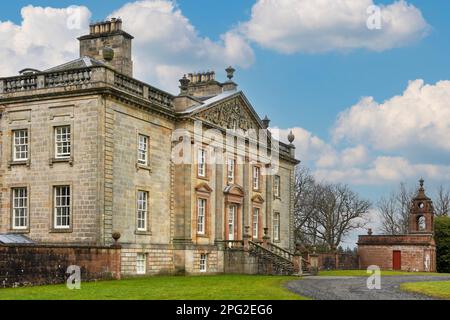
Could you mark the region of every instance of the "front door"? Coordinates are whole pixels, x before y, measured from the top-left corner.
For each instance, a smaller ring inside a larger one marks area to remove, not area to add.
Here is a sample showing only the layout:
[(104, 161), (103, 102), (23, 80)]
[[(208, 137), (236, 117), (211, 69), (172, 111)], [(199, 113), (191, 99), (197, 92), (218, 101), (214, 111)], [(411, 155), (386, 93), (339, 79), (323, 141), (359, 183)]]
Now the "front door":
[(235, 234), (236, 216), (237, 210), (236, 205), (231, 205), (229, 206), (228, 219), (228, 240), (235, 240)]
[(393, 270), (401, 270), (401, 251), (393, 251)]

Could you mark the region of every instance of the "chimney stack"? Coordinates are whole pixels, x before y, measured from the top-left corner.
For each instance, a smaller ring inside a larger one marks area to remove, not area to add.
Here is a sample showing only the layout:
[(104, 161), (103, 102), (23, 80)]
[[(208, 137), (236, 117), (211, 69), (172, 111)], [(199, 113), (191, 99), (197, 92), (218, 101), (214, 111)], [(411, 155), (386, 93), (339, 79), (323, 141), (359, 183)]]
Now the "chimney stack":
[(104, 63), (119, 72), (132, 78), (133, 74), (132, 49), (132, 41), (134, 37), (122, 30), (122, 20), (119, 18), (113, 18), (109, 20), (90, 24), (89, 30), (89, 34), (78, 38), (80, 42), (80, 57), (87, 56)]

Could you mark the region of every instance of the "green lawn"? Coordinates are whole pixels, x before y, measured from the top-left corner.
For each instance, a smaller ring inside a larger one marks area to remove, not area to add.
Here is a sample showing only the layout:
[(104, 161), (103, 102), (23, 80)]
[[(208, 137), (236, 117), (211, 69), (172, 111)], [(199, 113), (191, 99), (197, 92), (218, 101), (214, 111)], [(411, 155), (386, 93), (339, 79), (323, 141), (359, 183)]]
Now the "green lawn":
[(450, 281), (438, 281), (434, 282), (423, 282), (407, 283), (401, 284), (401, 289), (407, 291), (419, 293), (439, 298), (450, 300)]
[[(319, 272), (319, 276), (369, 276), (369, 275), (366, 270), (332, 270), (330, 271), (321, 271)], [(399, 271), (381, 270), (381, 275), (384, 276), (393, 276), (412, 275), (410, 276), (427, 275), (431, 276), (434, 275), (450, 275), (448, 274), (440, 273), (418, 272), (407, 272)]]
[(286, 281), (298, 279), (294, 277), (265, 276), (224, 275), (214, 276), (182, 277), (167, 276), (129, 279), (117, 281), (90, 282), (82, 283), (80, 290), (70, 290), (64, 285), (41, 286), (33, 287), (0, 289), (0, 300), (198, 300), (277, 300), (290, 300), (305, 299), (285, 289), (283, 285)]

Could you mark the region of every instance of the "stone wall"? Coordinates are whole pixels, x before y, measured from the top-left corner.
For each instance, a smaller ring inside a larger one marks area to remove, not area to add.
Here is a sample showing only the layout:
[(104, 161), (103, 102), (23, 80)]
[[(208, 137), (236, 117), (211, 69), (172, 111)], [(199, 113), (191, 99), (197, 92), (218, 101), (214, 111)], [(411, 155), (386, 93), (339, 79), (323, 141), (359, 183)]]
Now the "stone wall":
[(353, 270), (359, 268), (358, 256), (357, 254), (335, 253), (318, 253), (318, 260), (319, 270)]
[[(100, 126), (99, 119), (99, 96), (86, 96), (52, 100), (41, 100), (37, 102), (32, 102), (8, 105), (8, 110), (0, 119), (1, 136), (0, 141), (1, 154), (0, 159), (1, 206), (0, 211), (0, 233), (25, 233), (34, 240), (41, 243), (91, 244), (96, 245), (101, 244), (100, 239), (101, 232), (99, 212), (103, 209), (99, 207), (99, 176), (101, 172), (101, 163), (98, 159), (100, 144), (98, 131)], [(67, 230), (55, 230), (53, 219), (53, 193), (52, 188), (56, 185), (71, 185), (71, 228)], [(11, 220), (11, 190), (15, 187), (26, 187), (28, 191), (28, 199), (29, 227), (24, 230), (13, 230)], [(67, 125), (71, 125), (72, 152), (70, 161), (54, 162), (54, 126)], [(29, 139), (29, 163), (11, 163), (12, 157), (12, 130), (28, 129)]]
[(432, 272), (436, 270), (436, 264), (435, 243), (432, 235), (400, 235), (398, 236), (359, 236), (358, 245), (359, 265), (361, 269), (365, 269), (371, 265), (375, 265), (385, 270), (393, 270), (393, 251), (401, 251), (401, 271), (428, 271)]
[(250, 256), (242, 250), (225, 250), (224, 253), (224, 274), (258, 274), (258, 258), (254, 256)]
[[(108, 109), (114, 116), (108, 127), (113, 137), (112, 146), (112, 181), (113, 186), (112, 203), (112, 231), (121, 233), (120, 243), (125, 247), (129, 244), (139, 244), (143, 245), (158, 244), (169, 244), (172, 232), (171, 227), (171, 144), (172, 124), (167, 120), (159, 116), (135, 108), (127, 107), (115, 101), (107, 101)], [(148, 231), (138, 233), (136, 223), (137, 190), (147, 191), (149, 195), (148, 204)], [(144, 167), (138, 164), (138, 134), (149, 136), (149, 165)]]
[(98, 247), (64, 246), (41, 245), (39, 246), (16, 246), (0, 245), (0, 287), (10, 287), (32, 285), (39, 285), (65, 283), (69, 275), (65, 272), (70, 265), (78, 265), (81, 269), (81, 281), (120, 279), (120, 249), (116, 248)]

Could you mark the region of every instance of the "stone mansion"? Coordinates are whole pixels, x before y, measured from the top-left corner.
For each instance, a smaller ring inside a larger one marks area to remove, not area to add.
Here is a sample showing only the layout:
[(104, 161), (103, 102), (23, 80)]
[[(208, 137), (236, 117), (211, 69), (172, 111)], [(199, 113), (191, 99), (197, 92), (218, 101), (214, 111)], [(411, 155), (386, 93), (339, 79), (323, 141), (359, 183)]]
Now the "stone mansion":
[[(267, 250), (290, 261), (294, 247), (294, 219), (293, 215), (295, 166), (300, 162), (295, 159), (294, 136), (289, 136), (290, 145), (272, 138), (268, 118), (260, 118), (244, 94), (233, 80), (233, 68), (226, 69), (228, 80), (219, 83), (212, 72), (189, 74), (181, 78), (179, 95), (173, 95), (133, 78), (132, 45), (133, 36), (124, 31), (120, 18), (90, 25), (90, 34), (80, 37), (80, 58), (47, 70), (23, 69), (18, 76), (0, 78), (0, 235), (14, 235), (40, 245), (70, 245), (92, 247), (110, 247), (116, 243), (121, 246), (120, 261), (122, 274), (152, 274), (185, 272), (190, 274), (227, 272), (227, 266), (241, 260), (227, 261), (227, 251), (241, 247), (244, 239), (249, 240), (256, 251)], [(266, 133), (267, 143), (256, 147), (251, 131)], [(198, 123), (202, 132), (215, 132), (215, 139), (198, 139)], [(236, 134), (219, 146), (217, 136), (230, 132)], [(174, 154), (188, 161), (176, 162)], [(260, 152), (264, 145), (269, 152)]]

